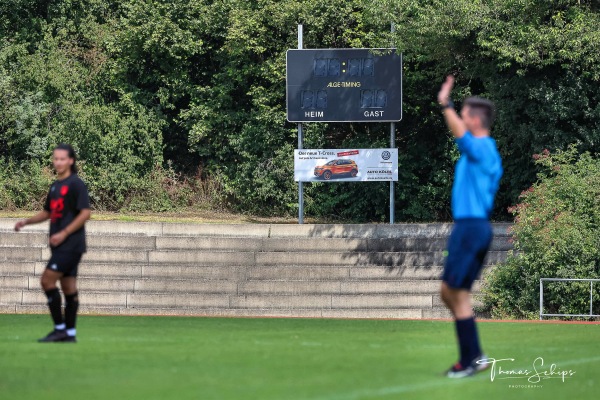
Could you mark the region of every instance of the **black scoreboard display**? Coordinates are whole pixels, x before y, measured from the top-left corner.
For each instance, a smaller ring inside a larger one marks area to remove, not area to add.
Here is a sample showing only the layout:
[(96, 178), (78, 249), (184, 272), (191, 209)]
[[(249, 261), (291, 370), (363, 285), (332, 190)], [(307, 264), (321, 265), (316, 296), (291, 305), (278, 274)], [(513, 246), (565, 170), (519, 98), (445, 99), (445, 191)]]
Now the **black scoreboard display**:
[(287, 119), (291, 122), (393, 122), (400, 121), (402, 117), (402, 56), (391, 49), (299, 49), (288, 50), (286, 59)]

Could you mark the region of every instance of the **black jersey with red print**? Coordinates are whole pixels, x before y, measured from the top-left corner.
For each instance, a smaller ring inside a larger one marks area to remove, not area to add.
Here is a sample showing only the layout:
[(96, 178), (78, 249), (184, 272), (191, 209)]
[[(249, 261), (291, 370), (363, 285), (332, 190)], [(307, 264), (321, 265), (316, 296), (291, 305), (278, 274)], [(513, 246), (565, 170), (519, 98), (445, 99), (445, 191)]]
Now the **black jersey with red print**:
[[(62, 180), (55, 181), (50, 187), (44, 207), (44, 209), (50, 213), (50, 236), (64, 229), (74, 220), (81, 210), (90, 208), (89, 196), (85, 183), (79, 178), (77, 174), (73, 174)], [(85, 228), (83, 227), (68, 236), (63, 243), (56, 247), (52, 247), (53, 251), (84, 253), (86, 251)]]

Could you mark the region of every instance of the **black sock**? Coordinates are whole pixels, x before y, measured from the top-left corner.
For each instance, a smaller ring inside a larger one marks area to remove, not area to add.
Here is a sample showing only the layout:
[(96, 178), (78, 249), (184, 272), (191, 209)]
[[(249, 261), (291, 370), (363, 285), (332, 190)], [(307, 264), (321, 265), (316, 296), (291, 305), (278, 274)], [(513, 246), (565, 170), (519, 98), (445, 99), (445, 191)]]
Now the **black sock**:
[(481, 352), (477, 330), (474, 317), (455, 321), (456, 328), (460, 351), (460, 363), (462, 367), (466, 367), (481, 354)]
[(64, 323), (61, 306), (62, 306), (62, 301), (60, 293), (58, 287), (44, 292), (48, 299), (48, 308), (49, 306), (51, 316), (55, 325), (59, 325)]
[(67, 330), (75, 328), (76, 323), (76, 319), (79, 305), (78, 292), (69, 295), (65, 295), (66, 304), (65, 311), (65, 321)]

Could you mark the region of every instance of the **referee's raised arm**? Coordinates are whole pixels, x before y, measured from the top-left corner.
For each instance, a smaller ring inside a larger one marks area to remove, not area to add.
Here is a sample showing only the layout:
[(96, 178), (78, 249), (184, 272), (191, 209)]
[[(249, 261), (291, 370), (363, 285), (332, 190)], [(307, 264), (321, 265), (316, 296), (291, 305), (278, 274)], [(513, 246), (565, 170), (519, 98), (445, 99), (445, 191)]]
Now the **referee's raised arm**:
[(465, 124), (454, 108), (454, 104), (451, 99), (450, 95), (454, 84), (454, 78), (452, 75), (448, 75), (438, 94), (438, 102), (442, 108), (445, 120), (454, 137), (458, 138), (462, 138), (467, 130)]

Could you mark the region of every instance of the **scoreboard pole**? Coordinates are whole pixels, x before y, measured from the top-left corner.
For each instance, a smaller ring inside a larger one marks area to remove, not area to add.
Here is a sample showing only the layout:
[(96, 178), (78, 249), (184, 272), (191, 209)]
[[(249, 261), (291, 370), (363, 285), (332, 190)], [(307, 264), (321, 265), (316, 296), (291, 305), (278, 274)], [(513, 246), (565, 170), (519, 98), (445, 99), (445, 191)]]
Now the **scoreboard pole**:
[[(390, 183), (390, 224), (394, 224), (395, 216), (395, 189), (394, 182), (393, 179)], [(390, 122), (390, 148), (395, 148), (395, 122)], [(390, 29), (393, 36), (395, 29), (395, 25), (392, 21)], [(402, 80), (401, 83), (402, 86)]]
[[(394, 225), (394, 211), (396, 207), (394, 185), (393, 179), (390, 183), (390, 225)], [(390, 148), (393, 149), (396, 145), (396, 122), (390, 122)], [(392, 22), (390, 29), (393, 35), (396, 30), (396, 25)]]
[[(299, 203), (298, 220), (299, 225), (304, 223), (304, 211), (303, 188), (303, 182), (299, 180), (298, 185), (298, 199)], [(298, 149), (303, 149), (303, 135), (302, 124), (300, 121), (298, 124)], [(298, 49), (303, 49), (303, 25), (299, 23), (298, 28)]]
[[(393, 179), (390, 183), (390, 224), (394, 224), (395, 214), (395, 189), (394, 182)], [(395, 122), (390, 122), (390, 148), (395, 148)]]

